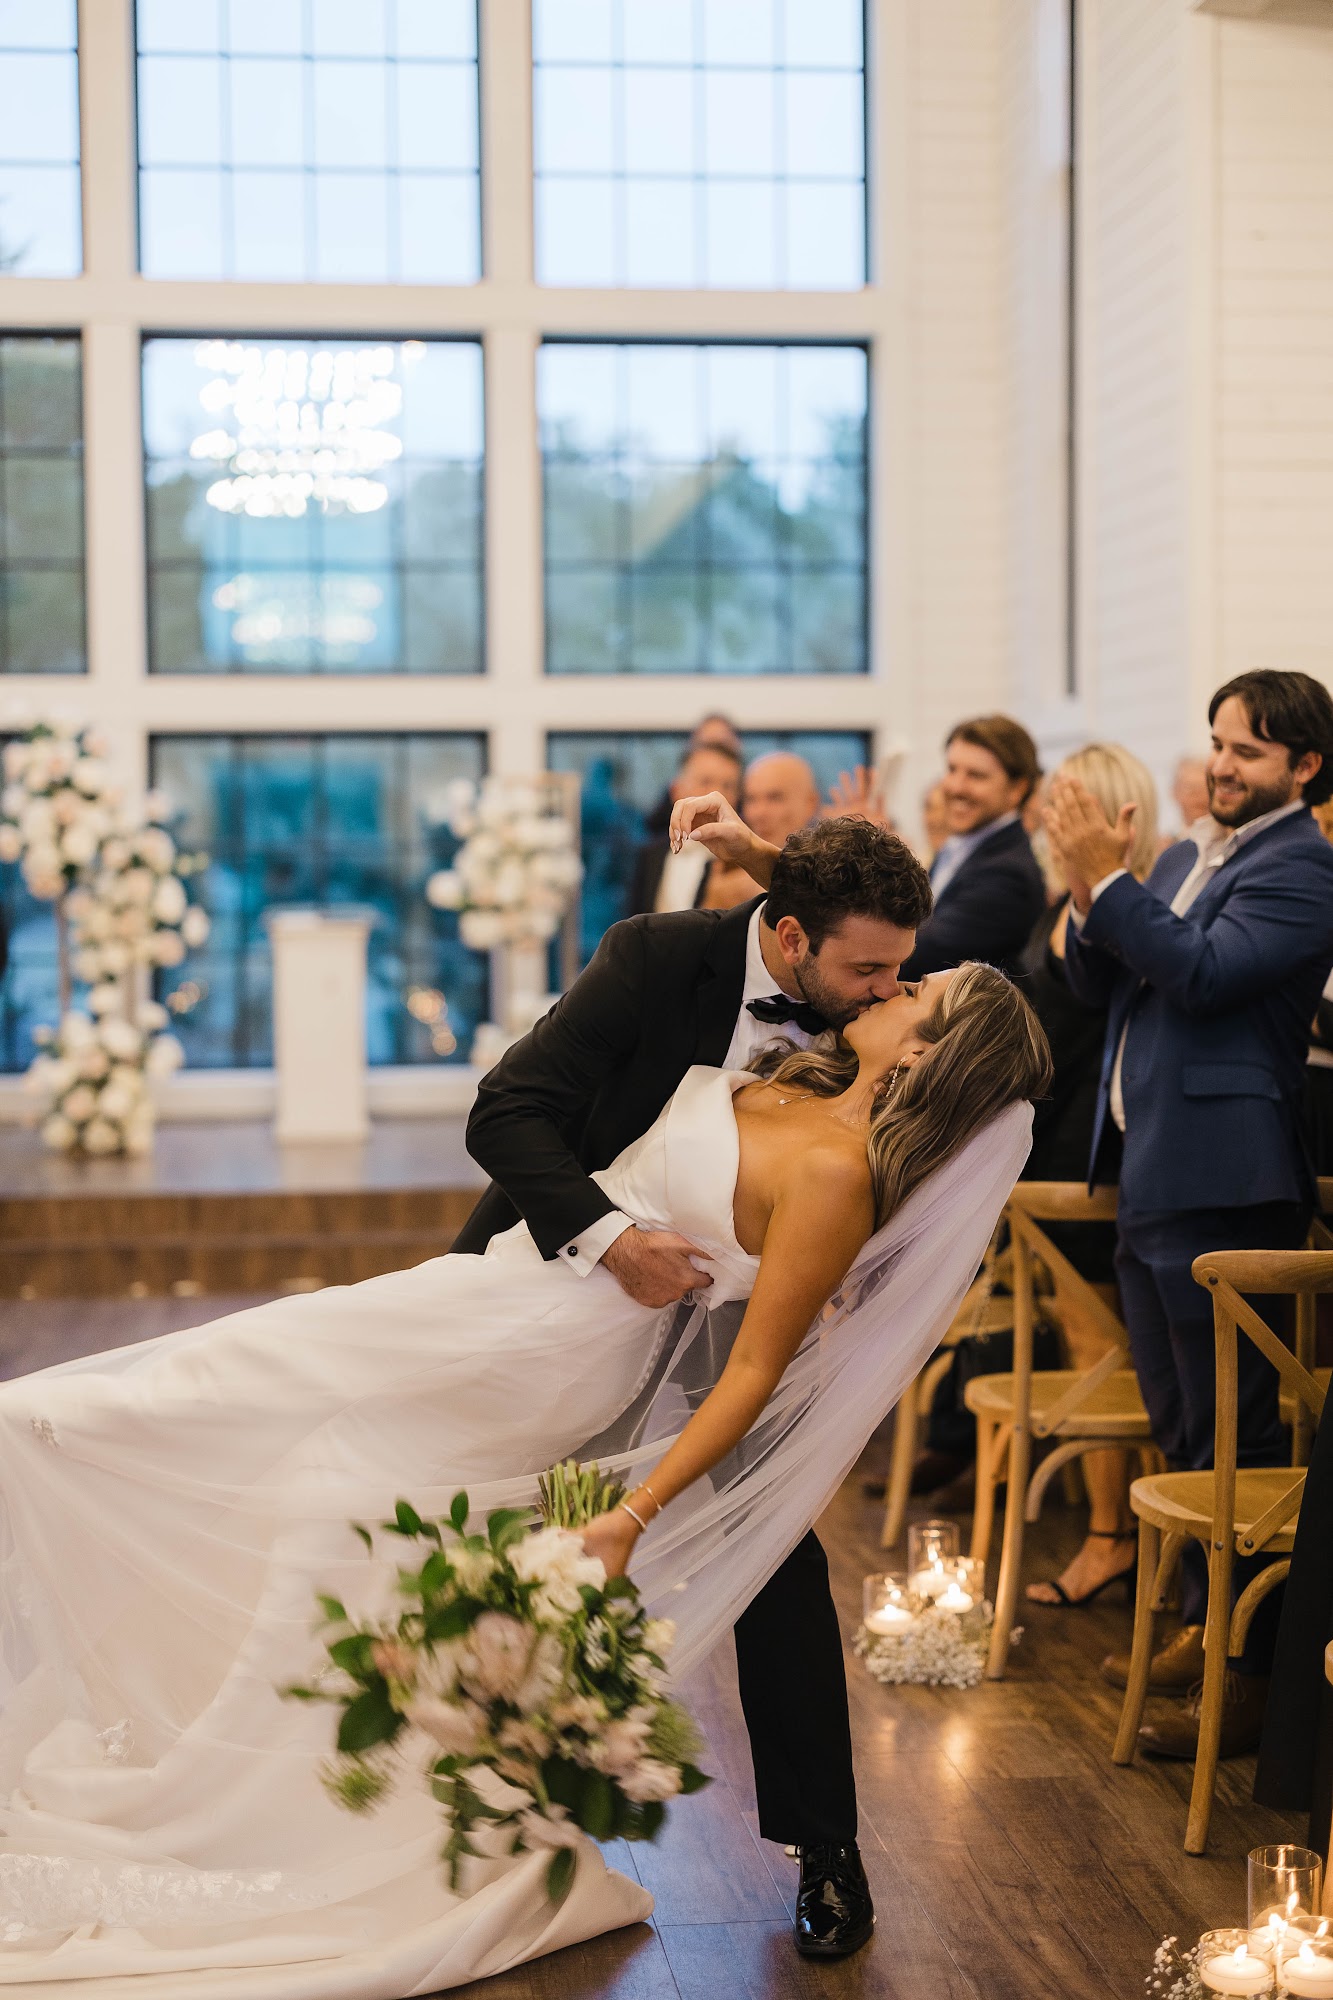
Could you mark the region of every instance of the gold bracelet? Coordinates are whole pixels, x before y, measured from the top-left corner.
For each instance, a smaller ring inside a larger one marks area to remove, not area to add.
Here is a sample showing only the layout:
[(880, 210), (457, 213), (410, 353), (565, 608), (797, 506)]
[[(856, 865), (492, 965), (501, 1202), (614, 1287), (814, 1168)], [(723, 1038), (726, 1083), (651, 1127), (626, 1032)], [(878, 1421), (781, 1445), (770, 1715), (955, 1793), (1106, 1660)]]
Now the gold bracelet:
[(625, 1499), (619, 1503), (620, 1510), (625, 1511), (641, 1530), (646, 1532), (647, 1524), (642, 1518), (629, 1504)]

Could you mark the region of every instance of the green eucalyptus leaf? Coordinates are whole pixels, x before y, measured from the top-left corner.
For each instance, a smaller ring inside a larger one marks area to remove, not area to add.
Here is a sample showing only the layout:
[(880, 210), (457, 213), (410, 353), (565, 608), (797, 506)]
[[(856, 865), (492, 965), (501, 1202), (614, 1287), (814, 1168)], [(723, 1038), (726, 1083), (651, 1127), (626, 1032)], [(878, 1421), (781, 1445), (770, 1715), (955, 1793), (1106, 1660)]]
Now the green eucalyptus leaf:
[(324, 1614), (325, 1623), (349, 1623), (347, 1611), (341, 1601), (334, 1597), (317, 1593), (317, 1600)]
[(693, 1765), (686, 1763), (681, 1768), (681, 1794), (687, 1795), (700, 1791), (712, 1782), (711, 1776), (705, 1773)]
[(582, 1774), (582, 1782), (578, 1816), (580, 1827), (594, 1839), (605, 1840), (611, 1838), (616, 1818), (614, 1795), (610, 1780), (601, 1772), (586, 1770)]
[(462, 1534), (466, 1526), (469, 1513), (469, 1501), (465, 1491), (461, 1491), (454, 1496), (450, 1511), (450, 1521), (455, 1533)]
[(379, 1744), (392, 1741), (403, 1727), (404, 1719), (392, 1706), (386, 1689), (382, 1683), (358, 1695), (343, 1712), (337, 1735), (337, 1749), (344, 1753), (360, 1753)]
[(561, 1847), (555, 1851), (546, 1873), (546, 1887), (549, 1898), (556, 1905), (563, 1903), (573, 1883), (577, 1862), (575, 1850), (569, 1847)]

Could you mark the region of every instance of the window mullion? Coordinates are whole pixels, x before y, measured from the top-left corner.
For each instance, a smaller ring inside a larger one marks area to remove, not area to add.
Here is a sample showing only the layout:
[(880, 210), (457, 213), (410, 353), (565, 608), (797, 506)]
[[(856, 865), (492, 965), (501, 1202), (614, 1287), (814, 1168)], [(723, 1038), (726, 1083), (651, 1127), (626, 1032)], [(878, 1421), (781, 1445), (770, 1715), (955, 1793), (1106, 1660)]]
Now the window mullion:
[(84, 269), (93, 278), (117, 280), (133, 277), (137, 262), (137, 172), (135, 124), (134, 0), (79, 0), (79, 63)]

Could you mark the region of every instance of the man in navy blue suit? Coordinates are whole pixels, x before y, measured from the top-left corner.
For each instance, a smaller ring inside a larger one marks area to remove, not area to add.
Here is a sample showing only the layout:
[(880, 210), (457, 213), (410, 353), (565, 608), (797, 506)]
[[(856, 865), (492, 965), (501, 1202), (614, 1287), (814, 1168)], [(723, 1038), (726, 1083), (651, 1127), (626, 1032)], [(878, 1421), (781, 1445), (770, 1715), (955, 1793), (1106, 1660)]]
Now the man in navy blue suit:
[[(1132, 806), (1113, 828), (1084, 786), (1057, 780), (1045, 812), (1049, 836), (1070, 882), (1074, 906), (1065, 962), (1071, 988), (1110, 1011), (1089, 1179), (1111, 1178), (1107, 1153), (1123, 1135), (1116, 1270), (1136, 1368), (1156, 1441), (1174, 1470), (1211, 1467), (1214, 1435), (1215, 1369), (1211, 1298), (1190, 1276), (1194, 1257), (1214, 1249), (1296, 1248), (1304, 1242), (1315, 1197), (1314, 1177), (1302, 1136), (1302, 1095), (1308, 1031), (1333, 959), (1333, 854), (1308, 809), (1333, 795), (1333, 701), (1323, 685), (1298, 672), (1255, 671), (1220, 688), (1210, 706), (1209, 815), (1164, 854), (1143, 886), (1126, 869)], [(1254, 1466), (1285, 1462), (1275, 1373), (1249, 1341), (1240, 1340), (1238, 1462)], [(1154, 1660), (1151, 1684), (1158, 1692), (1185, 1692), (1201, 1679), (1208, 1575), (1202, 1549), (1190, 1541), (1181, 1579), (1182, 1630)], [(1222, 1754), (1237, 1754), (1258, 1742), (1277, 1604), (1273, 1596), (1229, 1679)], [(1197, 1701), (1140, 1731), (1142, 1747), (1158, 1755), (1193, 1757), (1197, 1747)], [(1123, 1686), (1128, 1661), (1112, 1655), (1102, 1672)], [(1256, 1565), (1239, 1565), (1238, 1589)]]
[(1041, 775), (1036, 746), (1024, 726), (1004, 715), (989, 715), (959, 723), (948, 737), (942, 790), (948, 835), (930, 868), (935, 907), (918, 932), (916, 949), (900, 975), (911, 981), (968, 959), (979, 959), (1013, 971), (1046, 902), (1044, 881), (1020, 817)]

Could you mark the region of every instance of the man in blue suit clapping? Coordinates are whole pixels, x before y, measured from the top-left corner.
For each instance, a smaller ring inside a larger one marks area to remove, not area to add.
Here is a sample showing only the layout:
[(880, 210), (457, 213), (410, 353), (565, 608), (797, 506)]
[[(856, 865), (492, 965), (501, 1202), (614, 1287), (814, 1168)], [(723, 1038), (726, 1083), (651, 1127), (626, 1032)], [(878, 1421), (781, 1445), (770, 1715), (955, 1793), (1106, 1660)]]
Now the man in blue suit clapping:
[[(1205, 1469), (1212, 1463), (1216, 1387), (1211, 1299), (1190, 1277), (1194, 1257), (1214, 1249), (1297, 1248), (1305, 1239), (1315, 1197), (1314, 1177), (1302, 1137), (1302, 1101), (1308, 1030), (1333, 959), (1333, 854), (1308, 809), (1333, 795), (1333, 700), (1321, 683), (1296, 672), (1255, 671), (1220, 688), (1210, 706), (1209, 815), (1164, 854), (1143, 886), (1125, 869), (1132, 806), (1114, 828), (1081, 784), (1057, 781), (1045, 814), (1050, 839), (1070, 881), (1074, 909), (1065, 958), (1070, 987), (1110, 1012), (1089, 1178), (1112, 1179), (1117, 1130), (1122, 1137), (1117, 1272), (1134, 1361), (1156, 1441), (1172, 1469)], [(1285, 1462), (1275, 1373), (1249, 1341), (1239, 1342), (1239, 1463), (1250, 1466)], [(1152, 1688), (1184, 1693), (1202, 1677), (1207, 1575), (1203, 1551), (1190, 1541), (1181, 1577), (1182, 1630), (1153, 1661)], [(1272, 1598), (1229, 1682), (1222, 1754), (1237, 1754), (1258, 1742), (1276, 1605)], [(1160, 1755), (1193, 1757), (1197, 1744), (1197, 1706), (1188, 1702), (1178, 1716), (1144, 1726), (1141, 1747)], [(1102, 1671), (1123, 1686), (1128, 1661), (1113, 1655)]]

